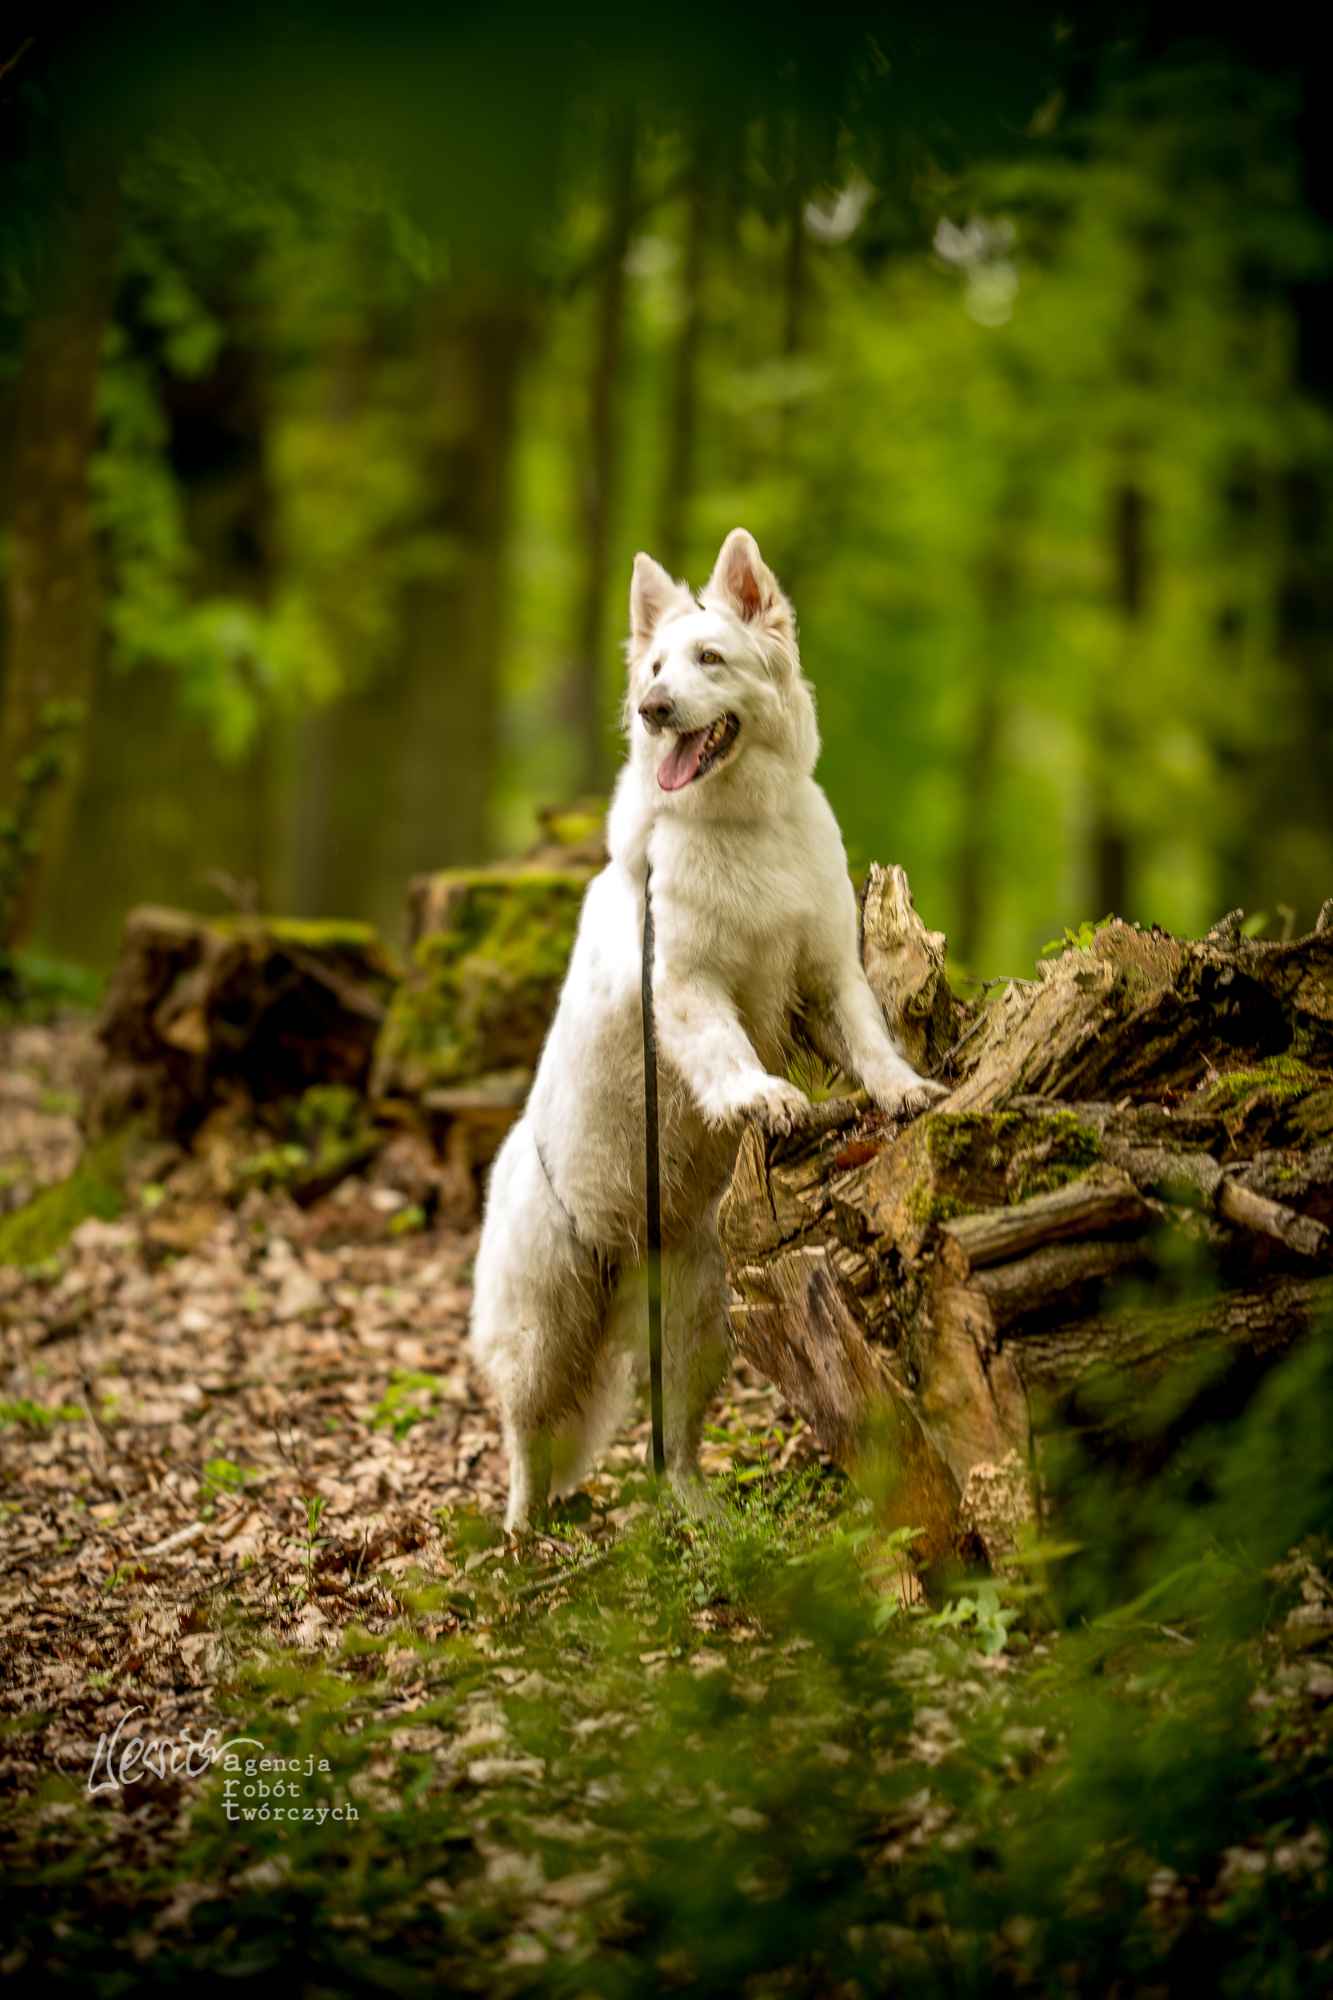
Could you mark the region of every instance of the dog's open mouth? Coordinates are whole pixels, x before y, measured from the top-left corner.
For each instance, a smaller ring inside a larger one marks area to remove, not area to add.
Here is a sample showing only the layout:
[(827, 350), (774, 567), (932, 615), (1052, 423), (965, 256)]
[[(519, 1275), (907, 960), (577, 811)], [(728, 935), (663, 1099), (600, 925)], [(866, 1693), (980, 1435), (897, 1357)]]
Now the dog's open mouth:
[(669, 792), (678, 791), (704, 776), (726, 758), (738, 737), (740, 725), (735, 714), (727, 713), (717, 718), (708, 728), (680, 734), (658, 769), (657, 778), (660, 788)]

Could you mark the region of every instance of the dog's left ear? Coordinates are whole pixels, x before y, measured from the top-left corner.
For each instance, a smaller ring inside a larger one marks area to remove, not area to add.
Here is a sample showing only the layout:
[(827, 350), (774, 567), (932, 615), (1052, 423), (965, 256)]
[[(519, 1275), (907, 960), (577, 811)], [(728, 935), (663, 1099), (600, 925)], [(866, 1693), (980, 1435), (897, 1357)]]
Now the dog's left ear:
[(794, 619), (791, 606), (773, 574), (764, 561), (754, 537), (744, 528), (737, 527), (725, 538), (704, 595), (722, 600), (744, 623), (760, 627), (769, 635), (790, 644), (794, 637)]
[(635, 557), (631, 582), (630, 605), (631, 648), (633, 652), (646, 646), (663, 614), (672, 605), (682, 608), (690, 604), (690, 594), (684, 585), (678, 582), (654, 559), (641, 550)]

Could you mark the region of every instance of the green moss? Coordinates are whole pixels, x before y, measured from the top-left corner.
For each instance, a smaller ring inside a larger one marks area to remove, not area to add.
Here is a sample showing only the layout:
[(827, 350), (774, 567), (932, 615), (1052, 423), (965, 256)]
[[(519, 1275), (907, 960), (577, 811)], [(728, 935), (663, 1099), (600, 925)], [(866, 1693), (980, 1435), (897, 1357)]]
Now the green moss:
[(1324, 1086), (1306, 1095), (1291, 1120), (1293, 1130), (1310, 1143), (1333, 1136), (1333, 1087)]
[(571, 848), (586, 846), (597, 840), (601, 832), (605, 816), (604, 807), (599, 809), (572, 809), (547, 815), (544, 821), (544, 829), (556, 845)]
[(498, 1069), (527, 1066), (534, 1062), (556, 1001), (572, 947), (587, 881), (586, 872), (571, 870), (462, 871), (450, 877), (446, 926), (419, 939), (409, 975), (394, 997), (377, 1052), (376, 1073), (382, 1087), (419, 1091)]
[(992, 1206), (1016, 1202), (1065, 1185), (1082, 1177), (1102, 1155), (1098, 1137), (1071, 1108), (1053, 1105), (1048, 1109), (1001, 1110), (975, 1113), (935, 1113), (918, 1128), (915, 1163), (921, 1170), (904, 1201), (905, 1216), (917, 1231)]
[(206, 919), (210, 927), (229, 935), (255, 934), (310, 949), (348, 948), (363, 953), (383, 949), (374, 927), (370, 924), (340, 919), (259, 918), (244, 916), (221, 916)]
[(997, 1142), (992, 1151), (999, 1151), (1002, 1136), (1023, 1123), (1022, 1114), (1010, 1112), (984, 1113), (941, 1113), (934, 1115), (924, 1129), (927, 1150), (933, 1162), (941, 1168), (959, 1167), (968, 1162), (979, 1142), (988, 1139)]
[(1014, 1197), (1014, 1201), (1023, 1201), (1040, 1194), (1051, 1192), (1081, 1178), (1086, 1171), (1086, 1166), (1063, 1163), (1056, 1163), (1018, 1176)]
[(966, 1203), (951, 1195), (938, 1193), (926, 1181), (915, 1184), (908, 1197), (907, 1210), (910, 1218), (916, 1226), (923, 1228), (977, 1212), (976, 1205)]
[(299, 1199), (314, 1200), (371, 1159), (381, 1141), (357, 1092), (345, 1085), (312, 1086), (287, 1108), (285, 1137), (258, 1150), (241, 1160), (235, 1173), (239, 1187), (285, 1188)]
[(1020, 1148), (1010, 1160), (1007, 1178), (1012, 1200), (1020, 1201), (1061, 1188), (1081, 1178), (1100, 1159), (1102, 1151), (1098, 1135), (1071, 1111), (1057, 1110), (1041, 1115), (1031, 1145)]
[(1306, 1095), (1321, 1082), (1320, 1077), (1303, 1062), (1288, 1054), (1272, 1056), (1256, 1066), (1225, 1072), (1213, 1078), (1205, 1088), (1202, 1099), (1209, 1109), (1223, 1110), (1236, 1107), (1260, 1093), (1274, 1101), (1286, 1101)]
[(323, 1145), (353, 1136), (364, 1121), (364, 1104), (358, 1093), (348, 1085), (312, 1085), (293, 1106), (292, 1123), (302, 1139), (317, 1150)]
[(22, 1207), (0, 1220), (0, 1264), (27, 1266), (38, 1264), (57, 1253), (82, 1222), (92, 1217), (114, 1221), (124, 1207), (123, 1173), (132, 1131), (128, 1129), (86, 1149), (71, 1176), (43, 1190)]

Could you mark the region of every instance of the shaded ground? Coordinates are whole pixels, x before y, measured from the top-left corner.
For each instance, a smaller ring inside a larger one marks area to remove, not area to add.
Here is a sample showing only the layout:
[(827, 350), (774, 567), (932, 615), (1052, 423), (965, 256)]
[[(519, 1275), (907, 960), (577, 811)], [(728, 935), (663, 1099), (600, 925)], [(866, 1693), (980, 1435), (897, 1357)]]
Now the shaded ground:
[[(902, 1562), (766, 1387), (737, 1374), (707, 1448), (723, 1518), (700, 1530), (648, 1504), (641, 1432), (622, 1443), (551, 1535), (517, 1552), (498, 1535), (504, 1476), (495, 1425), (463, 1350), (472, 1236), (423, 1230), (402, 1194), (352, 1180), (312, 1209), (254, 1192), (238, 1207), (173, 1199), (150, 1181), (120, 1219), (86, 1221), (60, 1255), (26, 1271), (2, 1267), (0, 1838), (8, 1900), (0, 1967), (99, 1992), (277, 1974), (308, 1992), (799, 1993), (1170, 1990), (1315, 1993), (1333, 1986), (1326, 1927), (1329, 1720), (1333, 1712), (1333, 1592), (1323, 1543), (1286, 1557), (1242, 1547), (1251, 1486), (1208, 1534), (1190, 1579), (1061, 1635), (1022, 1586), (968, 1585), (943, 1609), (903, 1609)], [(3, 1061), (4, 1169), (22, 1189), (68, 1171), (76, 1141), (72, 1093), (88, 1048), (79, 1027), (11, 1032)], [(1245, 1477), (1264, 1493), (1291, 1451), (1317, 1456), (1311, 1383), (1297, 1383), (1256, 1435)], [(238, 1763), (181, 1756), (212, 1727)], [(1298, 1508), (1271, 1530), (1281, 1550), (1310, 1523)]]
[[(302, 1209), (280, 1195), (251, 1193), (238, 1209), (160, 1204), (155, 1186), (120, 1220), (83, 1222), (60, 1257), (28, 1271), (0, 1266), (5, 1425), (0, 1440), (6, 1532), (0, 1595), (0, 1650), (9, 1712), (39, 1712), (50, 1719), (7, 1747), (6, 1775), (84, 1768), (131, 1686), (163, 1730), (216, 1712), (216, 1679), (228, 1649), (208, 1628), (210, 1600), (221, 1593), (274, 1643), (331, 1650), (351, 1623), (382, 1632), (399, 1613), (391, 1578), (445, 1560), (441, 1513), (503, 1514), (505, 1472), (497, 1425), (465, 1349), (474, 1232), (416, 1230), (404, 1196), (351, 1178), (317, 1206)], [(89, 1053), (81, 1026), (14, 1032), (6, 1095), (24, 1111), (4, 1150), (25, 1193), (70, 1171), (78, 1150), (75, 1084)], [(788, 1465), (800, 1445), (799, 1424), (742, 1368), (728, 1390), (704, 1463), (717, 1473), (743, 1448), (748, 1464)], [(624, 1474), (643, 1463), (646, 1421), (612, 1452), (576, 1507), (581, 1534), (598, 1540), (618, 1525)]]

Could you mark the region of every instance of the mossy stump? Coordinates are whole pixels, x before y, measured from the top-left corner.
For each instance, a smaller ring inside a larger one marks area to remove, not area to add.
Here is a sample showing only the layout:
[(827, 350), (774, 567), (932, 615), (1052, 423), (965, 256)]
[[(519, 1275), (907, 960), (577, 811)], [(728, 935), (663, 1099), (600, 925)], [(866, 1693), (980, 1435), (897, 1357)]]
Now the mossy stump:
[(1017, 1525), (1052, 1498), (1044, 1483), (1045, 1442), (1072, 1429), (1133, 1455), (1144, 1402), (1165, 1392), (1211, 1416), (1245, 1395), (1265, 1365), (1318, 1323), (1333, 1320), (1333, 931), (1271, 946), (1243, 939), (1236, 924), (1194, 941), (1113, 922), (983, 1007), (965, 1011), (942, 992), (942, 940), (921, 927), (904, 880), (872, 870), (881, 890), (866, 902), (866, 962), (886, 1013), (929, 1056), (921, 1022), (953, 1024), (953, 1043), (925, 1065), (952, 1086), (949, 1098), (906, 1127), (853, 1096), (819, 1106), (806, 1129), (779, 1141), (748, 1131), (721, 1214), (739, 1349), (780, 1387), (833, 1455), (876, 1490), (887, 1520), (922, 1530), (917, 1552), (927, 1563), (959, 1550), (999, 1559), (1011, 1550)]
[(477, 869), (444, 871), (415, 880), (409, 898), (411, 943), (408, 973), (393, 997), (375, 1053), (372, 1089), (380, 1104), (407, 1099), (428, 1122), (446, 1163), (453, 1207), (475, 1206), (480, 1176), (521, 1108), (564, 978), (592, 865), (551, 866), (530, 862)]

